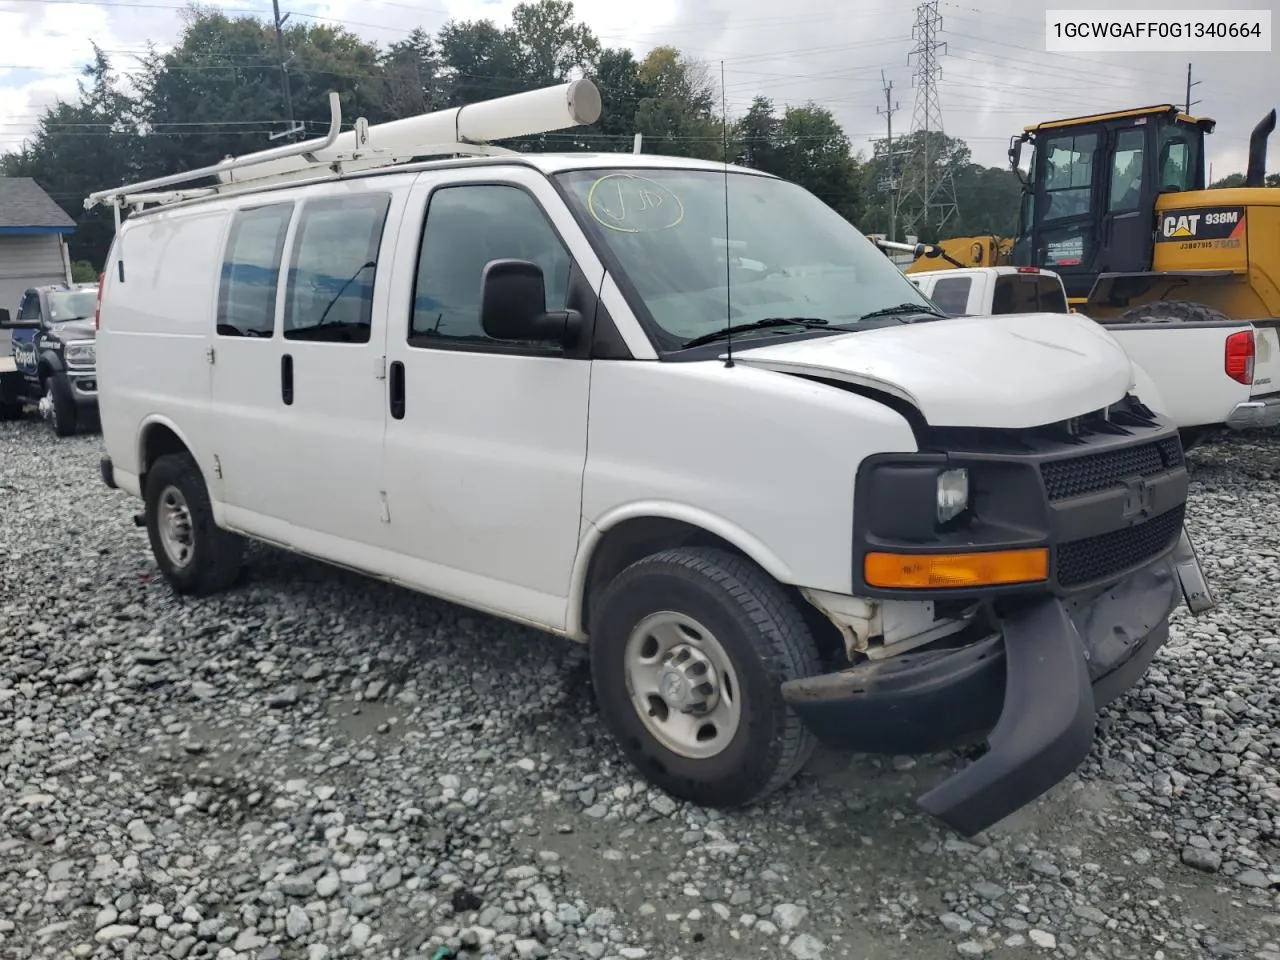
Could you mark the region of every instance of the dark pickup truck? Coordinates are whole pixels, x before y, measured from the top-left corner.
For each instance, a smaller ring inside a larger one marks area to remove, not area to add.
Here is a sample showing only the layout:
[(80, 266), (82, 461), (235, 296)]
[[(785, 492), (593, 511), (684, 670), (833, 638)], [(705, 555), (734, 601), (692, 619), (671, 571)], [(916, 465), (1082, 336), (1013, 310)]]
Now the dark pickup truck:
[(29, 288), (23, 295), (15, 318), (7, 309), (0, 309), (0, 329), (10, 332), (10, 356), (7, 363), (0, 357), (0, 419), (19, 419), (28, 405), (33, 405), (59, 436), (72, 436), (85, 421), (97, 419), (97, 388), (94, 317), (97, 300), (96, 284), (69, 285), (59, 284)]

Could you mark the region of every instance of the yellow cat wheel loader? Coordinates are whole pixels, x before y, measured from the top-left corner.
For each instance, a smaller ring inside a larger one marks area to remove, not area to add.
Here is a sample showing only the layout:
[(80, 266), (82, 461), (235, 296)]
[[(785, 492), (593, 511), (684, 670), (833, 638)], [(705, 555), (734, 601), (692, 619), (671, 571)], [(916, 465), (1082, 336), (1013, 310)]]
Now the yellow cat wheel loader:
[(906, 273), (971, 266), (1032, 266), (1053, 270), (1062, 277), (1072, 308), (1100, 322), (1195, 322), (1222, 320), (1259, 320), (1280, 317), (1280, 187), (1265, 187), (1267, 141), (1277, 123), (1274, 108), (1252, 131), (1244, 187), (1206, 190), (1204, 139), (1216, 126), (1212, 119), (1191, 117), (1171, 104), (1037, 123), (1011, 139), (1008, 159), (1024, 184), (1017, 237), (963, 237), (923, 246)]

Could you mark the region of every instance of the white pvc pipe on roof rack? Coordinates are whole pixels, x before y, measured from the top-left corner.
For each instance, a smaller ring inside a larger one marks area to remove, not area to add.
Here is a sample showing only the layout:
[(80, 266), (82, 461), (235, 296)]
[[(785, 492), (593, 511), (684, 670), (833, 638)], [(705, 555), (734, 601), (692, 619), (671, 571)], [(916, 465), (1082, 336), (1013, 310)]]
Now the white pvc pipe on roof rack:
[(437, 154), (450, 144), (484, 144), (493, 141), (540, 134), (595, 122), (599, 118), (602, 106), (599, 90), (588, 78), (380, 124), (342, 133), (334, 140), (310, 142), (292, 156), (253, 165), (252, 169), (229, 167), (218, 175), (223, 183), (266, 179), (300, 172), (319, 164), (362, 159), (378, 166), (404, 161), (430, 153)]

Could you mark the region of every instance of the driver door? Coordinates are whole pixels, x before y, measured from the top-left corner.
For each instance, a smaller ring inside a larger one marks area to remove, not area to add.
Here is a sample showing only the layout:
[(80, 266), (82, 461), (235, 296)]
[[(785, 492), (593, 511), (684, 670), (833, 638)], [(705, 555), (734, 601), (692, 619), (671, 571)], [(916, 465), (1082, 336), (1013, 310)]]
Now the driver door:
[(424, 173), (411, 192), (397, 249), (386, 339), (389, 414), (383, 455), (385, 486), (395, 550), (408, 558), (423, 587), (479, 608), (500, 609), (556, 630), (564, 625), (571, 572), (579, 541), (591, 370), (589, 351), (493, 340), (481, 329), (479, 309), (483, 268), (491, 259), (518, 258), (539, 263), (544, 273), (547, 309), (592, 309), (604, 270), (546, 176), (526, 168), (485, 168)]
[(1102, 156), (1101, 130), (1095, 128), (1086, 132), (1069, 130), (1044, 140), (1037, 154), (1037, 161), (1041, 166), (1034, 206), (1040, 217), (1032, 263), (1055, 271), (1061, 276), (1069, 297), (1087, 297), (1096, 273), (1094, 264), (1097, 253), (1097, 219), (1101, 162)]
[(14, 328), (9, 331), (11, 338), (10, 350), (18, 372), (26, 379), (33, 383), (38, 380), (38, 366), (39, 342), (42, 324), (42, 314), (40, 296), (36, 290), (28, 290), (24, 294), (19, 304), (15, 320), (34, 324), (28, 328)]

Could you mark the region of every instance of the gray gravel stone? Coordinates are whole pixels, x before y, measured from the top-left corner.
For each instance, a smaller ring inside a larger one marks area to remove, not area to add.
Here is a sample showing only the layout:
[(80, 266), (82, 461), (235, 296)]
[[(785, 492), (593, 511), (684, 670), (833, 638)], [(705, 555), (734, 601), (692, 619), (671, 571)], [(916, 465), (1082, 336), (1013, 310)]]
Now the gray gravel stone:
[(45, 960), (117, 956), (124, 960), (370, 960), (433, 955), (442, 945), (478, 960), (801, 957), (1041, 955), (1087, 960), (1201, 956), (1280, 960), (1275, 924), (1280, 752), (1280, 541), (1280, 438), (1239, 437), (1195, 449), (1188, 524), (1220, 605), (1205, 618), (1176, 612), (1169, 641), (1134, 690), (1101, 712), (1093, 751), (1069, 780), (981, 836), (959, 839), (918, 811), (915, 792), (967, 762), (964, 752), (901, 760), (818, 754), (808, 771), (774, 797), (740, 810), (702, 810), (649, 787), (623, 759), (592, 703), (584, 648), (254, 544), (242, 584), (213, 598), (177, 598), (159, 576), (128, 496), (105, 489), (96, 475), (100, 441), (91, 435), (55, 441), (40, 423), (0, 423), (0, 727), (0, 955)]

